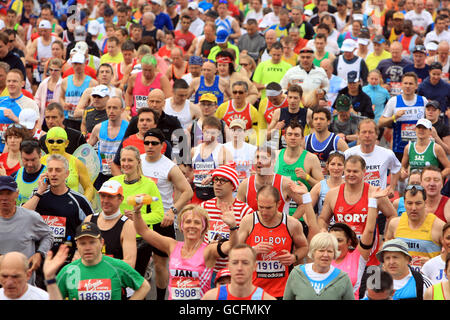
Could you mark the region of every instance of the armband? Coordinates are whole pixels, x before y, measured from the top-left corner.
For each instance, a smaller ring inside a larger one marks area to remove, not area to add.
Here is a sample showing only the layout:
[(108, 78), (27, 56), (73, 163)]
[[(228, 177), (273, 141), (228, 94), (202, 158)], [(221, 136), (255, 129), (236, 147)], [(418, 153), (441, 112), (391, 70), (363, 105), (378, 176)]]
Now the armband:
[(369, 245), (363, 244), (361, 240), (360, 239), (359, 243), (361, 247), (362, 248), (366, 250), (368, 250), (372, 248), (373, 244), (373, 243)]
[(307, 204), (312, 202), (312, 199), (310, 194), (309, 192), (302, 195), (302, 200), (303, 204)]
[(371, 208), (377, 208), (377, 199), (375, 198), (369, 198), (368, 201), (368, 207)]
[(222, 246), (224, 242), (228, 241), (228, 239), (223, 239), (219, 240), (217, 247), (217, 251), (220, 257), (223, 258), (227, 258), (228, 256), (228, 255), (224, 253), (221, 249), (221, 245)]
[(47, 286), (53, 284), (54, 284), (56, 283), (56, 279), (55, 278), (51, 278), (53, 279), (44, 280), (45, 285)]

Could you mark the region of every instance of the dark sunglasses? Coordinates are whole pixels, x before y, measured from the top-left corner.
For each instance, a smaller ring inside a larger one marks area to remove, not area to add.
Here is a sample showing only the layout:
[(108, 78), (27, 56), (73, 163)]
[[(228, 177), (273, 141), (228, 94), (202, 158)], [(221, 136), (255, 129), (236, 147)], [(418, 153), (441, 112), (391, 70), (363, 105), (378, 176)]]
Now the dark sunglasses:
[(13, 128), (13, 127), (18, 129), (22, 129), (25, 128), (21, 125), (16, 123), (14, 123), (10, 124), (7, 128), (8, 129)]
[(408, 191), (414, 189), (421, 191), (424, 191), (424, 189), (421, 185), (417, 185), (413, 184), (412, 185), (408, 185), (405, 190)]
[(50, 144), (56, 144), (54, 143), (58, 144), (62, 144), (66, 141), (62, 139), (53, 140), (55, 139), (50, 139), (46, 141)]
[(243, 94), (246, 92), (242, 91), (232, 91), (233, 94)]
[(149, 145), (151, 144), (152, 146), (156, 146), (160, 144), (161, 144), (161, 142), (155, 141), (144, 141), (144, 145), (148, 146)]

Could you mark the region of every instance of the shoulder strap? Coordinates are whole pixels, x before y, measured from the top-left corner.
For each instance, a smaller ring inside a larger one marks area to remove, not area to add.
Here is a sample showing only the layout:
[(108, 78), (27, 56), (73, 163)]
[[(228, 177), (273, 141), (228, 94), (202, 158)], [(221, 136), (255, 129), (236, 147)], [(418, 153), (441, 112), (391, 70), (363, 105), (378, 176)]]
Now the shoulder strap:
[(416, 292), (417, 300), (423, 300), (423, 290), (424, 282), (423, 277), (421, 273), (416, 271), (410, 267), (409, 267), (416, 283)]
[(222, 285), (219, 287), (217, 300), (227, 300), (227, 294), (228, 296), (227, 289), (227, 285)]

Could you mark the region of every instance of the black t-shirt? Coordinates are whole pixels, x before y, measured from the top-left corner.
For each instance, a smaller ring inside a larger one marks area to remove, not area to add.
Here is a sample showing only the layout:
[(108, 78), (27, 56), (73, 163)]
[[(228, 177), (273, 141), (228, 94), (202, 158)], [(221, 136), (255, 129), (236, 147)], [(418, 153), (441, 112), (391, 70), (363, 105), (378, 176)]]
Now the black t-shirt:
[[(69, 143), (66, 149), (66, 153), (73, 154), (76, 149), (80, 146), (86, 143), (86, 139), (85, 138), (81, 133), (80, 131), (67, 127), (64, 128), (67, 133)], [(47, 135), (43, 135), (39, 140), (39, 144), (40, 144), (42, 150), (46, 153), (48, 153), (48, 150), (45, 144), (46, 136)]]
[(86, 132), (91, 133), (96, 124), (100, 123), (104, 121), (108, 120), (107, 114), (105, 109), (101, 110), (97, 110), (95, 107), (91, 106), (88, 106), (85, 111), (85, 115), (86, 119), (85, 120)]
[(441, 139), (447, 136), (450, 136), (450, 127), (446, 124), (444, 122), (443, 118), (441, 117), (440, 116), (436, 123), (433, 124), (433, 128), (434, 126), (438, 135)]
[(0, 61), (5, 62), (10, 66), (10, 70), (13, 69), (18, 69), (22, 71), (25, 80), (26, 76), (25, 66), (19, 56), (11, 51), (3, 58), (0, 58)]

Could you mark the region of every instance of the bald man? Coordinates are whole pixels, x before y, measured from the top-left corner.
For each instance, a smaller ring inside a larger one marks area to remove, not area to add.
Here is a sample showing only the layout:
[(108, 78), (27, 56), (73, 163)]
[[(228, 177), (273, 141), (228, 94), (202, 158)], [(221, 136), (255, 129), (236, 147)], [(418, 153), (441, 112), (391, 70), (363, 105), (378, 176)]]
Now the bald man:
[(0, 300), (49, 300), (49, 296), (47, 292), (37, 287), (28, 284), (32, 274), (32, 272), (28, 267), (28, 258), (23, 254), (19, 252), (10, 252), (0, 257), (0, 283), (2, 287), (0, 290)]

